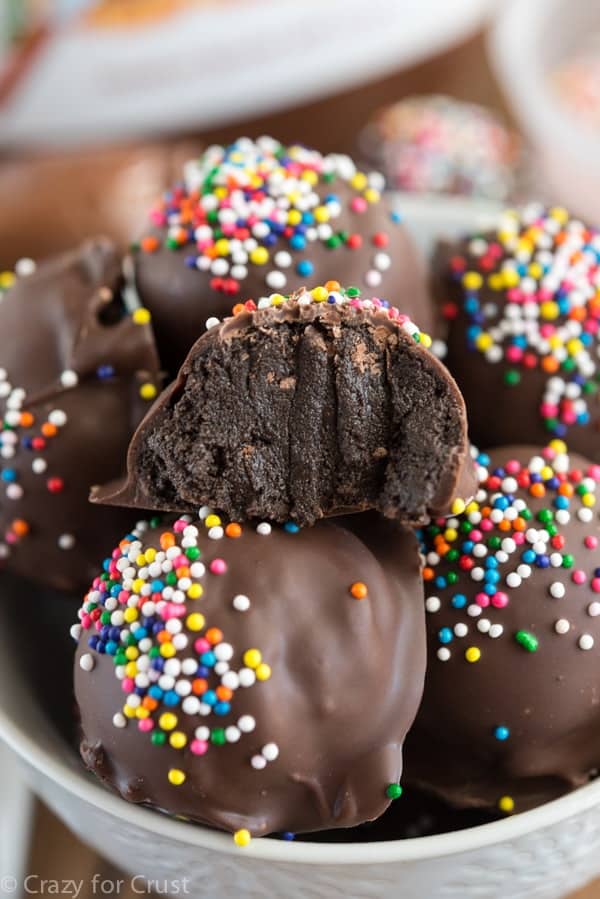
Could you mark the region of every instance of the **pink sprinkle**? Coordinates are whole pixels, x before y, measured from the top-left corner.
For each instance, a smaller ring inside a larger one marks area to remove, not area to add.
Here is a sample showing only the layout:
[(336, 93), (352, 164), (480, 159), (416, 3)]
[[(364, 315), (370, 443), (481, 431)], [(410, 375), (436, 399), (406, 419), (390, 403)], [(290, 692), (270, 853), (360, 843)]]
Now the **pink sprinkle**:
[(545, 324), (540, 327), (540, 333), (542, 337), (547, 338), (553, 335), (555, 330), (554, 326), (549, 324)]
[(507, 606), (509, 602), (508, 596), (503, 592), (498, 592), (491, 598), (492, 605), (496, 608), (503, 608)]
[(586, 575), (584, 571), (580, 570), (574, 570), (571, 577), (573, 582), (577, 584), (577, 585), (581, 585), (585, 583), (586, 579)]
[(367, 209), (368, 204), (364, 198), (360, 197), (354, 197), (351, 202), (350, 206), (352, 211), (358, 213), (364, 213)]
[(473, 529), (469, 534), (469, 540), (475, 543), (480, 542), (482, 539), (483, 535), (481, 531), (477, 529)]
[(90, 616), (88, 614), (84, 614), (81, 618), (81, 623), (83, 628), (86, 629), (90, 628), (92, 623)]
[(600, 465), (591, 465), (588, 469), (588, 476), (592, 478), (593, 480), (598, 481), (600, 480)]
[(201, 654), (208, 651), (212, 648), (210, 643), (203, 637), (198, 637), (194, 643), (194, 648), (197, 653)]
[(522, 545), (525, 541), (525, 535), (521, 532), (516, 532), (513, 534), (513, 538), (514, 542), (518, 545)]
[(557, 416), (558, 412), (558, 407), (554, 404), (546, 403), (542, 403), (540, 407), (541, 414), (545, 418), (552, 418)]
[(178, 533), (182, 532), (187, 526), (189, 523), (182, 519), (179, 519), (173, 523), (173, 530)]
[(130, 591), (125, 590), (121, 590), (118, 595), (118, 600), (121, 604), (126, 605), (130, 597)]
[(217, 558), (210, 562), (209, 568), (210, 572), (214, 574), (219, 575), (224, 574), (227, 570), (227, 565), (225, 561), (221, 558)]
[(506, 472), (510, 474), (516, 474), (520, 471), (521, 465), (517, 460), (511, 460), (505, 464), (505, 468)]
[(13, 532), (7, 532), (4, 538), (6, 543), (11, 544), (16, 544), (18, 539), (15, 533)]
[(479, 526), (482, 531), (488, 532), (493, 530), (494, 526), (493, 522), (488, 518), (481, 520)]
[(506, 358), (511, 362), (516, 363), (522, 360), (523, 354), (523, 350), (518, 347), (511, 346), (506, 349), (505, 354)]
[(200, 756), (206, 753), (209, 746), (208, 742), (202, 740), (194, 739), (190, 745), (191, 752), (196, 755)]
[(123, 692), (132, 693), (135, 687), (135, 681), (131, 678), (127, 677), (122, 680), (121, 685)]
[(167, 602), (160, 613), (163, 620), (167, 620), (171, 618), (181, 618), (185, 616), (187, 610), (185, 604), (180, 603)]
[(594, 549), (598, 546), (598, 541), (596, 537), (592, 535), (587, 535), (584, 540), (584, 545), (589, 549)]
[(596, 577), (594, 577), (591, 582), (591, 587), (594, 592), (600, 592), (600, 578)]
[(182, 567), (186, 567), (190, 564), (188, 559), (185, 555), (181, 554), (173, 559), (173, 565), (174, 569)]
[(552, 299), (553, 293), (547, 288), (543, 287), (538, 290), (538, 297), (540, 302)]
[(489, 596), (483, 592), (476, 594), (475, 599), (476, 602), (481, 608), (485, 608), (489, 606), (490, 602)]
[(148, 732), (154, 729), (154, 721), (150, 718), (145, 718), (138, 721), (138, 729), (143, 732)]

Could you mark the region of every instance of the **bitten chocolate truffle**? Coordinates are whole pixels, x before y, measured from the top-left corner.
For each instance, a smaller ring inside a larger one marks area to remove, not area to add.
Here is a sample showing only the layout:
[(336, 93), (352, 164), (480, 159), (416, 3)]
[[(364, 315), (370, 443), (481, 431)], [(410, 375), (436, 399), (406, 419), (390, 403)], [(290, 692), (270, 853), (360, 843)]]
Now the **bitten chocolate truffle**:
[(597, 400), (600, 375), (598, 364), (600, 312), (600, 232), (570, 217), (563, 208), (546, 209), (535, 203), (518, 212), (505, 212), (496, 230), (471, 235), (455, 244), (441, 245), (434, 263), (435, 293), (448, 324), (446, 362), (466, 400), (471, 440), (482, 448), (518, 443), (542, 445), (554, 437), (565, 438), (571, 450), (600, 462), (600, 407)]
[(378, 817), (400, 791), (402, 744), (421, 697), (425, 663), (423, 596), (417, 543), (414, 534), (371, 514), (318, 523), (314, 528), (273, 527), (266, 522), (240, 525), (202, 509), (200, 517), (139, 524), (109, 557), (85, 598), (72, 634), (79, 642), (75, 664), (75, 685), (83, 737), (80, 750), (87, 766), (126, 799), (233, 832), (240, 846), (254, 835), (350, 826)]
[(598, 652), (600, 648), (600, 539), (597, 504), (600, 468), (577, 455), (568, 456), (561, 441), (554, 441), (548, 448), (506, 447), (479, 456), (480, 490), (462, 517), (433, 523), (422, 531), (429, 659), (423, 703), (406, 747), (406, 782), (423, 786), (458, 806), (480, 806), (505, 812), (520, 811), (555, 797), (589, 780), (600, 764), (600, 717), (598, 703)]
[(243, 137), (228, 147), (214, 146), (184, 168), (184, 183), (171, 188), (150, 213), (150, 226), (134, 250), (136, 282), (140, 297), (154, 317), (161, 360), (174, 377), (195, 340), (204, 332), (207, 319), (227, 317), (238, 304), (279, 291), (288, 294), (309, 283), (322, 283), (343, 273), (345, 283), (376, 291), (378, 295), (399, 297), (404, 310), (427, 330), (432, 330), (431, 308), (422, 264), (401, 220), (381, 195), (385, 180), (379, 173), (362, 173), (348, 156), (322, 154), (298, 145), (287, 147), (266, 136), (255, 142)]
[(96, 569), (99, 549), (108, 549), (123, 529), (131, 526), (132, 513), (89, 505), (89, 487), (123, 471), (128, 440), (159, 389), (158, 364), (146, 310), (127, 312), (121, 297), (120, 260), (111, 242), (99, 238), (36, 266), (30, 259), (21, 260), (14, 275), (3, 274), (0, 307), (0, 413), (3, 419), (0, 434), (0, 557), (3, 568), (62, 589), (83, 590)]
[(136, 507), (188, 512), (206, 504), (240, 520), (256, 517), (305, 525), (324, 517), (373, 508), (403, 523), (421, 523), (430, 513), (464, 509), (463, 498), (471, 496), (476, 483), (467, 444), (463, 399), (447, 371), (426, 347), (432, 342), (409, 318), (383, 300), (360, 298), (357, 288), (342, 290), (336, 281), (324, 286), (300, 292), (287, 300), (279, 294), (260, 301), (258, 311), (246, 310), (210, 329), (193, 347), (177, 378), (161, 396), (135, 434), (129, 450), (127, 484), (96, 492), (96, 500)]

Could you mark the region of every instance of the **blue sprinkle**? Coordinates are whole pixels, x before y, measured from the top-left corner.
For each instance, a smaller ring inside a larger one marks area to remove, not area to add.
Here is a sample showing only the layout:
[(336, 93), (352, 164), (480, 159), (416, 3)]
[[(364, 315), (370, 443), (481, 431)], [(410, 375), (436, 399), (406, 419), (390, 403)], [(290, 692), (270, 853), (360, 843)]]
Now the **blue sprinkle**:
[(180, 701), (180, 697), (174, 690), (170, 690), (165, 693), (163, 700), (164, 704), (169, 707), (173, 707), (178, 705)]
[(296, 269), (297, 273), (302, 277), (308, 277), (312, 275), (314, 271), (314, 266), (310, 260), (302, 260), (297, 264)]
[(214, 706), (218, 703), (218, 698), (215, 691), (209, 690), (202, 695), (202, 702), (210, 706)]
[(215, 666), (216, 661), (216, 657), (212, 651), (206, 651), (200, 656), (200, 660), (203, 665), (211, 668)]
[(229, 713), (231, 707), (229, 702), (221, 701), (214, 704), (213, 711), (216, 715), (223, 716)]
[(445, 627), (440, 630), (438, 636), (439, 640), (442, 644), (446, 644), (450, 643), (453, 639), (453, 633), (451, 629), (447, 627)]
[(461, 609), (465, 607), (467, 603), (467, 598), (462, 594), (456, 594), (452, 597), (451, 602), (452, 606), (456, 609)]
[(494, 733), (495, 738), (500, 741), (504, 741), (507, 740), (510, 734), (510, 730), (505, 726), (499, 726), (495, 728)]
[(300, 527), (295, 522), (289, 521), (283, 525), (283, 529), (290, 534), (294, 534), (300, 532)]
[(11, 469), (4, 469), (0, 476), (3, 481), (8, 482), (15, 482), (17, 479), (17, 474), (15, 470)]

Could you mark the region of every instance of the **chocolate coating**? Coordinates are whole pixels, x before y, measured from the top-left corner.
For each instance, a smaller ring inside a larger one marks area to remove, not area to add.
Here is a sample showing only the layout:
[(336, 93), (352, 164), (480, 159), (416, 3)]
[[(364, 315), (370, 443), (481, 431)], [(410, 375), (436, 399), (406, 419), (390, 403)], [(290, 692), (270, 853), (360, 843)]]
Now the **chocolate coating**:
[(80, 590), (93, 574), (99, 550), (108, 550), (118, 534), (131, 525), (131, 513), (122, 510), (93, 507), (87, 502), (91, 485), (122, 472), (128, 440), (149, 404), (140, 394), (142, 384), (154, 395), (159, 388), (158, 365), (150, 328), (127, 315), (120, 297), (120, 260), (112, 243), (99, 237), (68, 253), (47, 260), (31, 273), (18, 277), (0, 301), (0, 410), (4, 427), (0, 435), (0, 555), (5, 569), (63, 589)]
[[(420, 701), (425, 661), (424, 628), (419, 560), (414, 535), (370, 515), (328, 522), (295, 533), (266, 525), (222, 526), (212, 517), (194, 525), (179, 519), (162, 539), (166, 525), (139, 531), (139, 543), (121, 545), (130, 563), (113, 554), (107, 573), (109, 585), (96, 581), (87, 595), (73, 636), (80, 638), (75, 663), (75, 686), (83, 735), (81, 750), (85, 764), (126, 799), (226, 830), (249, 829), (253, 835), (349, 826), (378, 817), (390, 803), (385, 790), (401, 778), (401, 746)], [(171, 589), (161, 564), (167, 550), (178, 573)], [(152, 586), (152, 595), (139, 599), (143, 581)], [(204, 591), (200, 599), (190, 596), (199, 584)], [(126, 659), (124, 645), (137, 650)], [(368, 595), (357, 600), (358, 586)]]
[(185, 168), (185, 186), (175, 186), (150, 213), (151, 225), (134, 252), (137, 289), (144, 304), (153, 312), (161, 361), (174, 377), (195, 340), (204, 332), (207, 319), (228, 317), (236, 304), (280, 290), (287, 295), (308, 283), (322, 283), (339, 278), (362, 289), (368, 287), (382, 297), (400, 297), (402, 308), (427, 332), (433, 324), (422, 263), (404, 226), (379, 194), (384, 184), (380, 174), (360, 174), (348, 156), (323, 155), (299, 146), (285, 147), (268, 137), (254, 142), (243, 138), (228, 147), (212, 147)]
[(446, 369), (420, 343), (430, 340), (396, 310), (339, 291), (331, 293), (319, 287), (274, 306), (240, 313), (207, 332), (193, 347), (179, 375), (154, 406), (132, 439), (128, 459), (128, 480), (124, 487), (109, 487), (93, 496), (99, 501), (165, 510), (193, 510), (206, 504), (240, 520), (255, 517), (309, 524), (322, 517), (375, 508), (387, 517), (406, 523), (421, 523), (430, 512), (445, 513), (457, 496), (471, 497), (476, 482), (467, 448), (464, 402)]
[(508, 447), (491, 451), (489, 461), (482, 456), (481, 489), (470, 513), (455, 522), (438, 522), (423, 532), (429, 661), (423, 702), (406, 747), (406, 781), (429, 790), (460, 807), (473, 806), (521, 811), (551, 799), (583, 783), (594, 774), (600, 762), (600, 717), (598, 709), (598, 653), (600, 649), (600, 562), (597, 499), (600, 468), (575, 455), (523, 447)]
[(434, 292), (447, 321), (448, 352), (445, 361), (465, 396), (471, 440), (481, 448), (515, 443), (541, 445), (554, 436), (566, 439), (570, 450), (600, 462), (600, 423), (598, 349), (600, 306), (598, 299), (598, 262), (600, 258), (600, 234), (570, 217), (564, 210), (547, 210), (533, 203), (518, 213), (506, 212), (496, 230), (473, 234), (453, 244), (441, 244), (434, 260)]

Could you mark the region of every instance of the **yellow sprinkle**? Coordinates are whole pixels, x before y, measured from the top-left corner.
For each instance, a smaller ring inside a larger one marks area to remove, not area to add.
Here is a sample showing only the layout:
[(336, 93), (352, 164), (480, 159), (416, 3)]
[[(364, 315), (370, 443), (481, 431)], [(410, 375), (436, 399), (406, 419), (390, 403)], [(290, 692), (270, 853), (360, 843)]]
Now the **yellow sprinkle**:
[(269, 258), (269, 253), (265, 247), (259, 246), (252, 250), (250, 254), (250, 260), (253, 264), (258, 265), (263, 265), (267, 263)]
[(484, 332), (476, 338), (476, 346), (478, 350), (484, 351), (488, 350), (493, 344), (493, 340), (490, 334)]
[(456, 529), (452, 528), (447, 528), (444, 533), (444, 539), (448, 542), (453, 542), (458, 538), (458, 533)]
[(0, 289), (4, 290), (9, 288), (15, 282), (16, 278), (13, 272), (7, 271), (2, 271), (0, 274)]
[(179, 786), (183, 784), (186, 779), (186, 775), (182, 770), (173, 768), (169, 770), (168, 777), (169, 781), (172, 785)]
[(318, 183), (318, 176), (316, 172), (312, 170), (306, 169), (302, 174), (301, 178), (309, 183), (314, 186)]
[(144, 555), (145, 563), (150, 564), (155, 560), (157, 552), (155, 548), (150, 547), (145, 551)]
[(199, 599), (203, 594), (203, 587), (199, 584), (193, 584), (187, 589), (187, 594), (188, 598), (193, 599)]
[(125, 667), (125, 673), (127, 677), (131, 678), (135, 678), (138, 672), (137, 665), (135, 661), (130, 661)]
[(222, 522), (220, 517), (215, 514), (209, 514), (205, 520), (205, 526), (210, 529), (210, 528), (220, 526)]
[(588, 494), (583, 495), (581, 499), (584, 506), (588, 507), (592, 507), (596, 504), (596, 500), (595, 496), (591, 493), (586, 493)]
[(562, 338), (558, 335), (552, 335), (548, 340), (549, 344), (552, 349), (556, 349), (562, 347), (563, 343)]
[(555, 207), (550, 210), (550, 216), (562, 224), (565, 224), (569, 219), (569, 213), (565, 208), (561, 207)]
[(123, 706), (123, 713), (126, 717), (131, 718), (135, 718), (136, 716), (136, 709), (131, 706), (127, 705)]
[(490, 275), (488, 279), (488, 283), (489, 287), (493, 290), (502, 290), (504, 282), (503, 278), (501, 273), (496, 272)]
[(172, 658), (176, 654), (176, 650), (172, 643), (165, 643), (161, 645), (160, 654), (165, 658)]
[(509, 796), (502, 796), (498, 801), (498, 806), (500, 810), (506, 813), (510, 813), (514, 810), (515, 804), (514, 799)]
[(139, 719), (144, 719), (148, 718), (150, 714), (149, 710), (140, 705), (136, 710), (136, 717)]
[(329, 221), (330, 217), (329, 211), (326, 206), (318, 206), (314, 211), (314, 215), (317, 222), (321, 223), (325, 223)]
[(368, 184), (367, 176), (364, 173), (360, 172), (356, 172), (352, 178), (350, 183), (353, 188), (358, 191), (364, 191)]
[(151, 320), (151, 314), (149, 310), (144, 307), (140, 307), (134, 311), (132, 315), (132, 319), (134, 323), (140, 325), (144, 325), (148, 324)]
[(453, 502), (451, 507), (451, 511), (453, 515), (458, 515), (462, 514), (465, 510), (465, 504), (464, 500), (460, 498), (456, 498)]
[(252, 648), (247, 650), (244, 654), (243, 658), (244, 664), (248, 667), (252, 669), (257, 669), (260, 664), (262, 660), (262, 655), (260, 651), (256, 648)]
[(465, 658), (469, 663), (473, 663), (478, 662), (481, 656), (481, 652), (479, 648), (475, 647), (469, 647), (465, 652)]
[(547, 480), (553, 477), (554, 473), (552, 468), (547, 465), (540, 470), (539, 474), (543, 480)]
[(567, 446), (565, 442), (559, 439), (553, 439), (549, 444), (550, 448), (559, 454), (563, 454), (567, 452)]
[(373, 204), (379, 202), (381, 196), (379, 191), (373, 188), (367, 188), (364, 192), (364, 197), (368, 203)]
[(136, 560), (136, 564), (138, 568), (144, 566), (146, 562), (146, 560), (145, 553), (141, 553), (137, 556)]
[(540, 313), (542, 318), (546, 320), (552, 320), (556, 319), (560, 315), (560, 311), (559, 307), (557, 303), (553, 301), (544, 301), (540, 306)]
[(126, 648), (125, 653), (126, 658), (130, 661), (135, 661), (139, 656), (139, 650), (134, 646), (130, 646)]
[(504, 285), (507, 287), (512, 287), (517, 286), (520, 282), (520, 275), (516, 270), (512, 269), (507, 269), (503, 271), (503, 275)]
[(311, 291), (311, 295), (313, 299), (317, 302), (324, 302), (327, 298), (329, 294), (325, 287), (320, 286), (315, 288)]
[(464, 287), (468, 290), (476, 290), (480, 289), (483, 283), (483, 279), (481, 275), (477, 272), (467, 272), (463, 275), (462, 282)]
[(469, 513), (476, 512), (479, 510), (479, 504), (475, 501), (471, 501), (466, 507), (465, 512), (469, 514)]
[(224, 199), (227, 195), (227, 190), (224, 186), (220, 186), (213, 189), (213, 191), (215, 196), (220, 199)]
[(244, 847), (248, 846), (251, 841), (251, 836), (250, 832), (246, 829), (238, 829), (233, 835), (233, 839), (235, 844), (240, 847)]
[(178, 722), (178, 719), (176, 715), (170, 712), (166, 712), (160, 715), (159, 721), (159, 725), (161, 729), (166, 731), (173, 730), (176, 726)]
[(139, 613), (137, 609), (132, 607), (128, 607), (124, 613), (124, 619), (127, 623), (131, 623), (137, 620), (139, 616)]
[(277, 306), (282, 305), (285, 301), (285, 297), (280, 294), (273, 294), (270, 298), (272, 306)]
[(532, 277), (536, 279), (540, 279), (543, 275), (543, 268), (538, 262), (534, 262), (529, 265), (528, 270), (528, 274)]
[(192, 631), (196, 632), (201, 631), (205, 624), (205, 617), (200, 613), (192, 613), (187, 617), (186, 622), (187, 627)]
[(215, 244), (215, 249), (219, 256), (225, 256), (229, 254), (230, 249), (229, 240), (222, 238), (217, 240)]
[(428, 348), (432, 345), (432, 340), (431, 336), (426, 333), (422, 332), (421, 331), (419, 339), (420, 344)]
[(157, 395), (157, 390), (154, 384), (147, 382), (142, 384), (139, 390), (140, 397), (145, 400), (150, 400), (154, 399)]
[(271, 676), (271, 667), (265, 663), (260, 663), (256, 669), (256, 676), (257, 680), (262, 681), (268, 680)]
[(178, 749), (183, 749), (187, 743), (187, 737), (183, 732), (177, 731), (171, 734), (169, 738), (169, 742), (172, 747)]
[(302, 220), (302, 215), (300, 211), (293, 209), (289, 211), (287, 218), (288, 224), (295, 225), (299, 224)]
[[(142, 578), (136, 578), (132, 584), (132, 589), (134, 593), (139, 594), (144, 586), (145, 582)], [(129, 621), (130, 620), (136, 620), (134, 619), (128, 619), (126, 614), (130, 611), (136, 611), (128, 609), (125, 613), (125, 620)]]
[(572, 339), (566, 342), (566, 347), (568, 352), (571, 356), (575, 356), (579, 354), (583, 349), (583, 345), (581, 341), (577, 339)]

